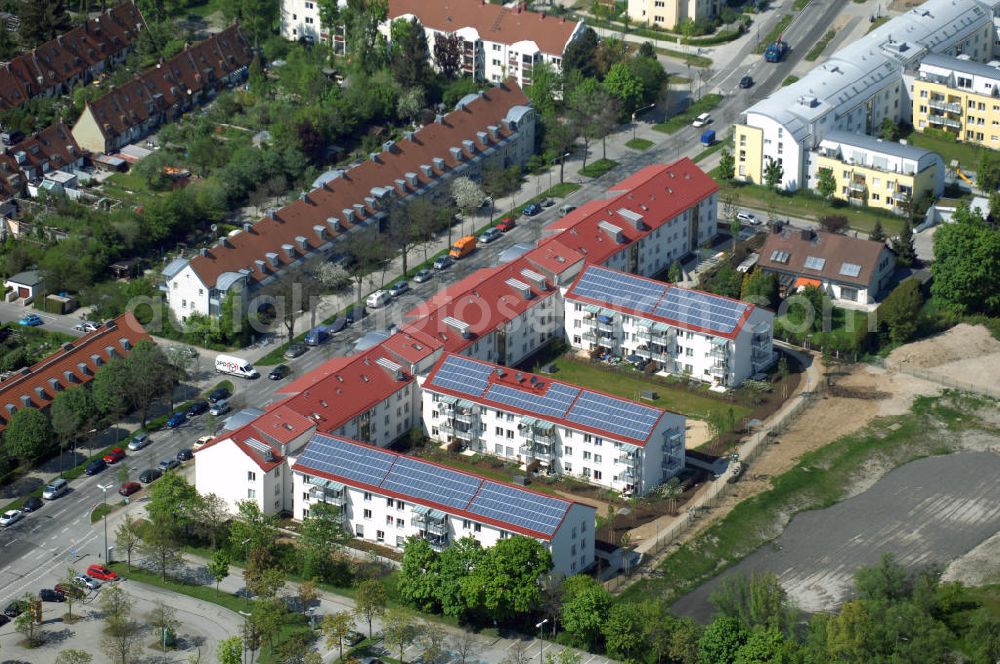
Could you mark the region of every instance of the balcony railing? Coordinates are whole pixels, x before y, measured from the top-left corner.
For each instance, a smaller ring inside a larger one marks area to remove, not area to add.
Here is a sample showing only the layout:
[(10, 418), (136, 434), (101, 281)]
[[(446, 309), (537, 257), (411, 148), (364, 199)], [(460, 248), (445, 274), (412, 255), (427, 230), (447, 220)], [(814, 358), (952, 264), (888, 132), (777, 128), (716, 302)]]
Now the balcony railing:
[(928, 114), (928, 121), (934, 124), (940, 124), (958, 129), (960, 129), (962, 125), (960, 121), (936, 114)]
[(614, 349), (617, 345), (616, 341), (612, 338), (608, 337), (600, 337), (597, 342), (599, 346)]
[(614, 323), (597, 322), (597, 329), (602, 332), (614, 333), (615, 327)]
[(586, 332), (581, 335), (581, 337), (584, 341), (595, 342), (597, 341), (597, 335), (590, 332)]
[(962, 106), (958, 103), (951, 103), (940, 100), (935, 100), (933, 99), (928, 102), (929, 107), (937, 110), (951, 113), (962, 114)]
[(626, 464), (630, 465), (635, 463), (638, 459), (638, 453), (634, 451), (632, 452), (627, 452), (620, 454), (617, 460), (620, 463)]
[(473, 429), (468, 429), (464, 430), (460, 429), (456, 429), (453, 434), (456, 438), (460, 440), (471, 441), (478, 439), (478, 432)]
[(455, 421), (464, 423), (468, 424), (473, 422), (477, 417), (475, 414), (470, 411), (463, 412), (455, 412), (454, 417)]
[(851, 191), (858, 192), (864, 192), (866, 188), (866, 184), (863, 182), (853, 181), (849, 183), (848, 187)]

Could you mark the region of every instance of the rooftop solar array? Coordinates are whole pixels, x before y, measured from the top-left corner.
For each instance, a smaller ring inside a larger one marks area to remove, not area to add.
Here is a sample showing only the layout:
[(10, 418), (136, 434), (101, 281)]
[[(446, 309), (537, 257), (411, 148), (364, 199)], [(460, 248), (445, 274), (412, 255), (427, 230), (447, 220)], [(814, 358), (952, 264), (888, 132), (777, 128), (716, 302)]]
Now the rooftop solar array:
[(819, 257), (811, 256), (807, 256), (804, 262), (804, 267), (807, 269), (811, 269), (819, 271), (823, 270), (826, 260), (827, 259)]
[(790, 257), (789, 252), (780, 250), (776, 250), (772, 252), (770, 260), (775, 262), (782, 263), (787, 263)]
[(743, 302), (731, 300), (712, 294), (672, 287), (653, 312), (657, 316), (676, 321), (682, 324), (726, 334), (733, 332), (747, 310), (749, 305)]
[(489, 366), (457, 355), (449, 355), (436, 373), (432, 382), (433, 385), (471, 395), (480, 396), (487, 388), (489, 375), (493, 369)]
[(550, 385), (546, 393), (541, 395), (528, 391), (509, 386), (497, 384), (492, 385), (486, 393), (485, 398), (543, 416), (550, 416), (563, 417), (576, 397), (581, 393), (581, 389), (573, 386), (557, 383)]
[(851, 263), (847, 262), (843, 262), (840, 268), (840, 274), (845, 276), (852, 277), (859, 277), (862, 267), (861, 265)]
[(510, 522), (523, 528), (545, 533), (554, 533), (565, 516), (568, 506), (566, 501), (521, 490), (517, 488), (485, 480), (469, 507), (468, 511), (491, 519)]
[(635, 439), (643, 440), (649, 437), (662, 413), (659, 409), (593, 392), (583, 391), (566, 416), (567, 420), (586, 426), (602, 429)]
[(573, 289), (574, 294), (627, 307), (642, 312), (651, 312), (668, 288), (666, 284), (654, 282), (612, 270), (590, 267), (584, 273)]
[(376, 448), (316, 433), (295, 465), (303, 472), (314, 471), (328, 474), (350, 483), (358, 482), (381, 488), (417, 502), (422, 501), (454, 509), (549, 536), (553, 535), (571, 505), (569, 501), (542, 495), (513, 486), (509, 486), (446, 468), (411, 457), (392, 454)]

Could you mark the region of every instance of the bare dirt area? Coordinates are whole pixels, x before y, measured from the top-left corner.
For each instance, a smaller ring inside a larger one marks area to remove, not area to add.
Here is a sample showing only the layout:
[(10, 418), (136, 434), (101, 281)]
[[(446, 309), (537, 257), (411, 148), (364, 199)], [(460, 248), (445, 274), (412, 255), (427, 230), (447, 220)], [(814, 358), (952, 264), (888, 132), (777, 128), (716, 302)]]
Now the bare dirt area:
[(988, 329), (980, 325), (971, 325), (962, 323), (939, 335), (900, 347), (891, 353), (886, 360), (886, 366), (903, 371), (910, 370), (924, 372), (945, 382), (967, 383), (972, 389), (982, 388), (986, 393), (996, 389), (996, 376), (1000, 374), (1000, 342), (991, 335)]

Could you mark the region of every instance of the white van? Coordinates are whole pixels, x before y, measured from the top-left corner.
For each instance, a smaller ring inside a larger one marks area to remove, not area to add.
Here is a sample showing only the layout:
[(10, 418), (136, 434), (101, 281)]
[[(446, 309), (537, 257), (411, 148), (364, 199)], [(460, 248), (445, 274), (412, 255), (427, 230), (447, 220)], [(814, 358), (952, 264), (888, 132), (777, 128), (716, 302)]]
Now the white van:
[(388, 291), (383, 290), (379, 290), (369, 295), (366, 301), (366, 306), (372, 309), (379, 308), (386, 305), (391, 301), (392, 297)]
[(241, 377), (254, 379), (258, 378), (260, 374), (252, 365), (249, 361), (233, 356), (220, 354), (216, 357), (215, 364), (217, 372)]
[(59, 478), (49, 483), (43, 490), (42, 497), (46, 500), (53, 500), (64, 494), (68, 489), (68, 483), (65, 479)]
[(705, 126), (711, 122), (710, 113), (702, 113), (693, 121), (692, 126), (698, 128)]

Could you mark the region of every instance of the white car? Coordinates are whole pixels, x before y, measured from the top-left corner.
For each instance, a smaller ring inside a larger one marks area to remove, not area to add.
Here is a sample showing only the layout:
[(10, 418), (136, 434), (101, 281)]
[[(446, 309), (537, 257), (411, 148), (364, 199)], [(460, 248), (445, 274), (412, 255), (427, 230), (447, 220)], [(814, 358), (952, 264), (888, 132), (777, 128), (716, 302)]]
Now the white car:
[(193, 445), (193, 449), (198, 450), (214, 438), (208, 435), (206, 435), (198, 438), (196, 442)]
[(79, 574), (74, 577), (73, 582), (77, 584), (85, 587), (91, 590), (98, 590), (101, 586), (101, 582), (85, 574)]
[(4, 526), (4, 527), (12, 525), (21, 519), (25, 515), (19, 510), (12, 510), (5, 511), (0, 517), (0, 526)]
[(751, 213), (745, 212), (739, 212), (737, 215), (737, 219), (741, 222), (754, 226), (758, 225), (762, 222)]
[(90, 332), (95, 331), (100, 328), (98, 323), (91, 321), (85, 321), (76, 325), (75, 325), (73, 329), (80, 332)]
[(692, 126), (698, 128), (703, 127), (707, 125), (711, 122), (711, 118), (709, 113), (702, 113), (693, 121)]

